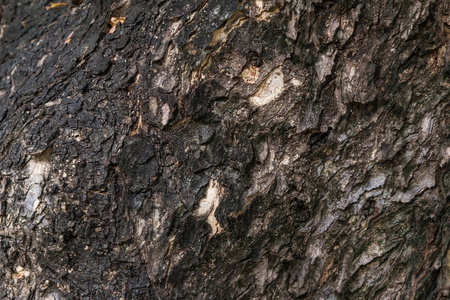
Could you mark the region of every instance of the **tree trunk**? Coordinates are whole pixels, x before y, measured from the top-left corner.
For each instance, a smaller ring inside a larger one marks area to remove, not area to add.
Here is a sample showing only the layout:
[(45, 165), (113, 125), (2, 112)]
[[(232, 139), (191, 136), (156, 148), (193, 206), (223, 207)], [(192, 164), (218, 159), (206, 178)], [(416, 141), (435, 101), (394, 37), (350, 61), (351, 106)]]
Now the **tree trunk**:
[(239, 0), (122, 0), (75, 1), (64, 6), (41, 0), (0, 0), (0, 299), (450, 299), (450, 105), (450, 3), (446, 0)]

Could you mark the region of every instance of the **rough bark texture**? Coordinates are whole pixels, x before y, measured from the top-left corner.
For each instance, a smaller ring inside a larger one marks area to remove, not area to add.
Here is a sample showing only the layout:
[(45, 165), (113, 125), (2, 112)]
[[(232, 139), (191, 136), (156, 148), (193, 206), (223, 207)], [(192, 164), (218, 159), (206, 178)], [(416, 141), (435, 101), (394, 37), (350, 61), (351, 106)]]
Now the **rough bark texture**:
[[(449, 299), (450, 287), (450, 107), (450, 3), (446, 0), (339, 0), (333, 1), (311, 0), (124, 0), (91, 0), (46, 10), (44, 0), (0, 0), (0, 299)], [(110, 17), (126, 17), (110, 31)]]

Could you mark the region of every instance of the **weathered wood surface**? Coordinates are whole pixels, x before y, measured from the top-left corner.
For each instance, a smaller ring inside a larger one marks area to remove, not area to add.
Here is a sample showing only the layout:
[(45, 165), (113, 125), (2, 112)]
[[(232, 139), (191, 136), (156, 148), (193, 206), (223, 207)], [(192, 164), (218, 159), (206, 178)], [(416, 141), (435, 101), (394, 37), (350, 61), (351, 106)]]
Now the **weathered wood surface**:
[[(371, 1), (273, 0), (191, 0), (127, 1), (95, 0), (48, 9), (49, 3), (41, 0), (1, 0), (0, 13), (0, 299), (448, 299), (450, 291), (450, 163), (450, 3), (446, 0), (375, 0)], [(111, 17), (126, 18), (113, 29), (108, 24)]]

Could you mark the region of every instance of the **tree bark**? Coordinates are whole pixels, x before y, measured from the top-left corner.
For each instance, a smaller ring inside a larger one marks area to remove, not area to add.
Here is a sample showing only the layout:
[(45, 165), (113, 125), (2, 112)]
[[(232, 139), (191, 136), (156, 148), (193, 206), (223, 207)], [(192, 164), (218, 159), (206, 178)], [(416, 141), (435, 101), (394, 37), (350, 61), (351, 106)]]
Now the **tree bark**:
[(450, 3), (446, 0), (334, 0), (154, 0), (84, 0), (60, 6), (41, 0), (0, 0), (0, 299), (450, 299), (450, 108)]

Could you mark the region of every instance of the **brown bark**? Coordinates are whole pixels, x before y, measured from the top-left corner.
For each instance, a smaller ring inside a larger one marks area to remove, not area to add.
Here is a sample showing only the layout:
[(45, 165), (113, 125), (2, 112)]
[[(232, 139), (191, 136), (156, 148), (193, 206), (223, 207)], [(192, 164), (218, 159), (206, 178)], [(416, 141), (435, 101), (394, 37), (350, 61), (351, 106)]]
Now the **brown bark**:
[(418, 0), (329, 1), (315, 0), (195, 0), (191, 1), (97, 0), (76, 1), (59, 7), (42, 0), (1, 0), (0, 13), (0, 298), (9, 299), (450, 299), (450, 163), (450, 5), (448, 1)]

